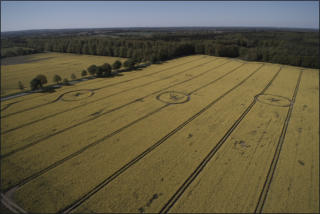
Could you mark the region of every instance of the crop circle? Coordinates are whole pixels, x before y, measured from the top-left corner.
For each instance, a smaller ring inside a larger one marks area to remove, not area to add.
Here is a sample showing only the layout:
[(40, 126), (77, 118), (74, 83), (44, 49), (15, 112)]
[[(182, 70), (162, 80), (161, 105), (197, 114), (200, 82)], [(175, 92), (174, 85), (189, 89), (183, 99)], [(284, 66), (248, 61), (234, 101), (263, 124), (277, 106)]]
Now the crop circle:
[(278, 95), (266, 94), (260, 94), (257, 98), (258, 101), (265, 104), (276, 106), (283, 107), (287, 107), (291, 105), (291, 100), (289, 98)]
[(170, 104), (179, 104), (187, 102), (190, 100), (190, 96), (182, 92), (171, 91), (167, 91), (160, 94), (156, 97), (159, 101)]
[(64, 101), (76, 101), (84, 99), (93, 95), (95, 93), (91, 90), (87, 89), (83, 89), (81, 90), (80, 90), (68, 92), (64, 94), (63, 95), (61, 99)]

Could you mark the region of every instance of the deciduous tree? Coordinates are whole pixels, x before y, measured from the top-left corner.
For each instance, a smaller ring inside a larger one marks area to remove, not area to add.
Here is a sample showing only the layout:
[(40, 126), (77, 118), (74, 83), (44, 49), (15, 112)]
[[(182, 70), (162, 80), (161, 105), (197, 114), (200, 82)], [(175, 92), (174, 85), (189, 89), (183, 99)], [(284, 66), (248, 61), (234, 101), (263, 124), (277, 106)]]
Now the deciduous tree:
[(54, 74), (53, 81), (56, 82), (58, 85), (62, 79), (61, 76), (60, 76), (56, 74), (55, 76)]

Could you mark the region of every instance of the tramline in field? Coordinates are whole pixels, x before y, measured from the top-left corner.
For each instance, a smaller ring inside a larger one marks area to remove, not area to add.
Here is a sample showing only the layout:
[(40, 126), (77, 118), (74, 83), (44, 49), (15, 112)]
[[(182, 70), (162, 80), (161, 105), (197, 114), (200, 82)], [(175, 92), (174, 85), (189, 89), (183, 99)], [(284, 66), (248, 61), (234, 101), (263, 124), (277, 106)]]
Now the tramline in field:
[(212, 213), (239, 212), (319, 212), (319, 144), (319, 70), (267, 63), (249, 62), (219, 57), (196, 55), (171, 60), (165, 63), (126, 73), (119, 77), (89, 80), (70, 87), (63, 87), (50, 94), (34, 94), (1, 102), (1, 136), (2, 140), (1, 157), (1, 190), (5, 197), (5, 203), (32, 213), (72, 213), (95, 212), (106, 213), (121, 212), (172, 213), (184, 212)]

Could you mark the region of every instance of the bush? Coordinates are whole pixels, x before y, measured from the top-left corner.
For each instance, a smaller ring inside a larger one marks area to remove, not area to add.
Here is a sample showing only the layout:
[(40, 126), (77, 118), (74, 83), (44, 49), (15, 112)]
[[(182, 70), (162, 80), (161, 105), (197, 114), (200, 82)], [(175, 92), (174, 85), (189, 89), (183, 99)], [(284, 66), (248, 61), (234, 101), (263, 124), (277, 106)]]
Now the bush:
[(36, 76), (36, 79), (39, 79), (41, 82), (41, 84), (46, 84), (47, 82), (47, 77), (44, 75), (40, 74)]
[(59, 75), (55, 74), (57, 75), (54, 75), (53, 79), (54, 83), (55, 81), (58, 85), (62, 79)]
[(76, 75), (75, 74), (71, 74), (71, 79), (74, 80), (76, 79)]
[(40, 82), (38, 79), (34, 78), (30, 81), (30, 86), (31, 90), (35, 90), (39, 88)]
[(97, 77), (102, 77), (103, 75), (103, 71), (100, 65), (99, 67), (97, 67), (96, 73), (95, 73)]
[(88, 71), (91, 75), (95, 75), (99, 70), (97, 66), (96, 65), (93, 65), (89, 66), (87, 70), (88, 70)]
[(135, 64), (136, 62), (132, 59), (130, 59), (124, 62), (124, 67), (130, 70), (134, 69), (135, 68)]
[(101, 74), (105, 76), (109, 76), (111, 75), (112, 67), (109, 65), (111, 64), (105, 63), (101, 66), (100, 65), (99, 71), (103, 73)]
[(112, 68), (115, 70), (117, 70), (121, 68), (122, 64), (119, 60), (117, 60), (113, 63)]
[(20, 90), (24, 90), (25, 88), (22, 82), (20, 80), (18, 83), (18, 86)]
[(112, 68), (110, 64), (106, 63), (104, 63), (104, 64), (98, 67), (96, 67), (96, 71), (95, 73), (97, 77), (110, 76), (111, 74)]
[(39, 88), (40, 86), (41, 90), (43, 88), (43, 84), (46, 84), (47, 83), (47, 79), (45, 75), (40, 74), (38, 75), (33, 79), (30, 82), (30, 84), (31, 90), (35, 90)]
[(69, 80), (66, 78), (64, 78), (63, 82), (66, 86), (67, 85), (69, 84)]
[(82, 77), (87, 76), (87, 71), (85, 70), (84, 69), (81, 73), (81, 75)]

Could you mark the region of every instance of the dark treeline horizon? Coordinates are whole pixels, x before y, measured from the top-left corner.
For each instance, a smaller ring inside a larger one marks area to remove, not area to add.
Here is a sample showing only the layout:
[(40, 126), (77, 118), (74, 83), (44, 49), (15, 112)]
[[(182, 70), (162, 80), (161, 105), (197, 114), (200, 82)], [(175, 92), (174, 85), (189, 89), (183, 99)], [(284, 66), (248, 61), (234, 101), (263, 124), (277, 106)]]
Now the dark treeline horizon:
[(59, 33), (64, 32), (75, 33), (85, 31), (87, 32), (92, 31), (100, 30), (108, 32), (112, 31), (116, 32), (125, 31), (125, 32), (132, 31), (154, 31), (167, 32), (171, 30), (173, 31), (186, 30), (194, 31), (195, 30), (207, 30), (212, 31), (216, 30), (229, 31), (252, 31), (257, 30), (262, 31), (260, 30), (277, 31), (284, 31), (307, 32), (318, 32), (319, 28), (287, 27), (262, 26), (178, 26), (164, 27), (166, 26), (160, 27), (137, 27), (133, 26), (131, 27), (97, 27), (89, 28), (91, 27), (75, 28), (56, 28), (30, 29), (16, 30), (2, 31), (2, 36), (15, 36), (31, 34), (48, 33), (55, 33), (53, 32)]
[(145, 29), (138, 31), (126, 31), (122, 29), (113, 32), (95, 29), (96, 30), (81, 32), (77, 31), (65, 33), (64, 31), (53, 34), (44, 31), (42, 34), (29, 36), (24, 35), (1, 38), (2, 46), (2, 57), (6, 57), (46, 51), (53, 52), (83, 54), (132, 58), (139, 62), (147, 62), (156, 63), (183, 56), (195, 54), (202, 54), (216, 56), (238, 58), (251, 61), (259, 61), (283, 64), (313, 68), (319, 68), (319, 32), (303, 32), (285, 31), (281, 30), (277, 31), (264, 28), (258, 30), (253, 28), (249, 30), (227, 28), (202, 29), (182, 28), (178, 30), (174, 28), (156, 31), (149, 31)]

